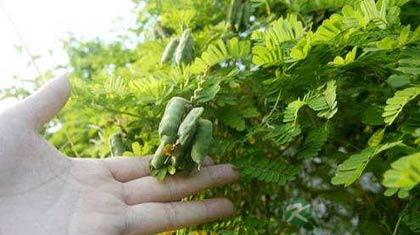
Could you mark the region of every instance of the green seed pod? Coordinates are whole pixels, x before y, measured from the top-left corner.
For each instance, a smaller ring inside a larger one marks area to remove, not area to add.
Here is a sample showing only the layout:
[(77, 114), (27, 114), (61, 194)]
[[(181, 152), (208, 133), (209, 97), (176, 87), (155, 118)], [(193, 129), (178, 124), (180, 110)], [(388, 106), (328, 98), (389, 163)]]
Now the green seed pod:
[(173, 97), (168, 103), (165, 109), (165, 111), (159, 126), (159, 135), (162, 136), (164, 135), (176, 138), (177, 131), (179, 126), (181, 122), (181, 120), (185, 112), (185, 107), (188, 102), (186, 99), (179, 97)]
[(161, 142), (153, 157), (151, 162), (151, 166), (155, 169), (157, 169), (161, 167), (166, 161), (168, 158), (168, 157), (165, 153), (165, 147), (169, 146), (167, 145), (171, 145), (175, 142), (175, 138), (163, 135), (162, 138)]
[(179, 43), (179, 39), (177, 38), (175, 38), (171, 40), (167, 45), (161, 58), (161, 64), (165, 63), (169, 61), (173, 58), (174, 53)]
[(109, 141), (111, 148), (111, 152), (112, 156), (122, 156), (124, 152), (126, 149), (122, 139), (122, 133), (120, 132), (116, 132), (110, 136)]
[(178, 144), (174, 151), (172, 155), (171, 162), (174, 167), (178, 168), (183, 161), (184, 160), (186, 159), (190, 152), (189, 150), (191, 139), (192, 141), (192, 137), (190, 137), (189, 142), (188, 140), (186, 144)]
[(250, 17), (252, 16), (253, 10), (252, 12), (252, 7), (251, 3), (245, 2), (242, 4), (244, 5), (243, 12), (242, 20), (241, 25), (241, 30), (245, 30), (250, 21)]
[(161, 22), (158, 22), (154, 25), (153, 30), (153, 34), (155, 38), (159, 38), (162, 39), (167, 37), (167, 32), (166, 34), (165, 30), (160, 23)]
[(197, 123), (198, 125), (198, 120), (203, 112), (204, 109), (201, 107), (197, 108), (193, 108), (187, 115), (181, 124), (178, 130), (178, 139), (176, 142), (176, 147), (173, 152), (171, 160), (173, 165), (176, 167), (186, 158), (190, 155), (190, 145), (196, 131)]
[(202, 163), (204, 159), (208, 154), (208, 152), (212, 139), (213, 125), (211, 121), (204, 119), (199, 119), (198, 124), (195, 136), (193, 140), (192, 145), (191, 156), (194, 162), (195, 162), (200, 166)]
[(175, 61), (176, 64), (179, 65), (183, 63), (188, 63), (194, 59), (194, 41), (191, 35), (191, 30), (187, 29), (183, 32), (178, 45), (176, 49), (174, 57)]
[(178, 131), (178, 137), (177, 144), (185, 145), (189, 143), (187, 142), (191, 139), (195, 132), (198, 121), (202, 114), (204, 110), (202, 107), (196, 107), (198, 108), (193, 108), (187, 115), (180, 125)]
[(227, 29), (229, 30), (233, 30), (234, 28), (234, 23), (236, 16), (239, 4), (240, 4), (240, 0), (231, 0), (231, 2), (228, 8), (226, 23), (227, 23)]
[(237, 32), (238, 31), (240, 30), (243, 19), (244, 7), (245, 7), (243, 3), (238, 6), (237, 13), (234, 20), (234, 26)]

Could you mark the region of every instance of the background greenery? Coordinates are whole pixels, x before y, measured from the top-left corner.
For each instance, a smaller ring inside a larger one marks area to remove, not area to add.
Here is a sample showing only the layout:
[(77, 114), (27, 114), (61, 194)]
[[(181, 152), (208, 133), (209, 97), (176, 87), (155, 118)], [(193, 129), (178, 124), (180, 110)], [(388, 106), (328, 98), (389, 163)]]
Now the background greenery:
[[(128, 46), (123, 34), (120, 41), (109, 44), (99, 41), (80, 41), (74, 38), (67, 41), (66, 46), (70, 60), (73, 96), (58, 118), (45, 129), (44, 135), (58, 148), (71, 157), (93, 157), (106, 158), (112, 154), (108, 136), (121, 131), (127, 155), (141, 156), (153, 153), (159, 142), (157, 130), (161, 115), (168, 100), (175, 95), (191, 99), (197, 104), (205, 107), (204, 116), (214, 122), (215, 143), (210, 153), (217, 163), (232, 163), (239, 167), (242, 175), (240, 183), (193, 196), (197, 198), (224, 196), (231, 198), (237, 210), (233, 218), (181, 230), (177, 234), (200, 233), (227, 234), (420, 234), (420, 113), (418, 96), (420, 92), (420, 1), (394, 0), (320, 0), (316, 1), (300, 0), (164, 0), (146, 1), (136, 0), (137, 4), (146, 4), (138, 13), (137, 27), (132, 30), (145, 39), (133, 48)], [(177, 65), (172, 62), (161, 64), (160, 59), (167, 43), (188, 28), (192, 30), (194, 41), (194, 60)], [(303, 198), (312, 203), (313, 216), (309, 223), (302, 227), (289, 226), (282, 217), (283, 205), (293, 197)], [(0, 93), (2, 97), (24, 97), (31, 92), (25, 89), (10, 88)]]

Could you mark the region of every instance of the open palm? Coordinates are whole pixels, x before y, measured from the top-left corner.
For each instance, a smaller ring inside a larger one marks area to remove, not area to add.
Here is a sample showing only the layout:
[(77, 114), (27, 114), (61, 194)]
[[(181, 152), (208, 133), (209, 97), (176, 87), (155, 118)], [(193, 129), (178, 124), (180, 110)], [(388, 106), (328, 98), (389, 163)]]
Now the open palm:
[(70, 85), (66, 76), (53, 80), (33, 95), (14, 106), (0, 113), (0, 234), (27, 235), (61, 234), (76, 235), (97, 235), (148, 234), (206, 222), (230, 215), (233, 211), (231, 202), (226, 199), (212, 199), (200, 201), (178, 202), (181, 198), (209, 187), (221, 185), (238, 180), (238, 175), (230, 165), (207, 165), (190, 178), (170, 177), (161, 183), (149, 175), (149, 157), (127, 158), (113, 158), (101, 160), (91, 159), (74, 159), (66, 157), (41, 137), (37, 130), (57, 113), (66, 102), (70, 94)]

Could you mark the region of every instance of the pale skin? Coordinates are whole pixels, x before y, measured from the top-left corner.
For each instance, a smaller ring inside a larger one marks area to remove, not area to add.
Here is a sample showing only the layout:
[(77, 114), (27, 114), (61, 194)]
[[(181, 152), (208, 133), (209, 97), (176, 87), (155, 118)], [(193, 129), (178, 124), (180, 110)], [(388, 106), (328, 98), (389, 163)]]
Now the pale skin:
[(70, 95), (70, 84), (65, 75), (52, 80), (30, 97), (0, 113), (0, 234), (9, 235), (54, 235), (58, 234), (69, 235), (125, 235), (150, 234), (207, 222), (231, 215), (233, 211), (232, 203), (227, 199), (221, 198), (198, 201), (179, 201), (184, 197), (211, 187), (223, 185), (238, 180), (238, 173), (229, 165), (214, 165), (208, 159), (205, 167), (191, 177), (169, 177), (162, 183), (149, 175), (149, 157), (139, 157), (127, 158), (119, 157), (100, 160), (94, 159), (77, 159), (67, 157), (43, 139), (38, 130), (53, 117), (64, 106)]

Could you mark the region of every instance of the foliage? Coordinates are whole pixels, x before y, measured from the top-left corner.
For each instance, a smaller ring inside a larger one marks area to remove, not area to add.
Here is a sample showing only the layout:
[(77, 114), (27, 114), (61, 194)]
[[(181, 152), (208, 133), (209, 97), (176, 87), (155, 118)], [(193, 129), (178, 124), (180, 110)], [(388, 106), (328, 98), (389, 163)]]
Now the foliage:
[(334, 184), (343, 184), (347, 187), (360, 177), (366, 166), (373, 157), (382, 152), (386, 150), (396, 146), (400, 144), (400, 142), (392, 142), (394, 143), (389, 143), (373, 147), (369, 147), (365, 149), (359, 153), (351, 156), (345, 161), (340, 165), (338, 167), (336, 171), (336, 175), (333, 177), (331, 182)]
[[(420, 91), (420, 49), (419, 4), (414, 1), (398, 0), (346, 0), (294, 1), (254, 0), (230, 1), (224, 0), (206, 1), (184, 0), (150, 1), (136, 0), (145, 6), (139, 10), (138, 25), (132, 30), (145, 38), (133, 48), (128, 47), (124, 38), (109, 44), (99, 41), (86, 42), (70, 39), (67, 44), (72, 72), (73, 96), (57, 120), (53, 121), (45, 133), (46, 137), (63, 152), (72, 157), (111, 157), (109, 138), (113, 133), (120, 133), (126, 149), (124, 155), (141, 155), (153, 153), (159, 145), (158, 126), (166, 104), (174, 96), (183, 97), (206, 109), (202, 117), (214, 123), (214, 144), (210, 151), (216, 163), (233, 163), (241, 170), (242, 178), (239, 184), (194, 195), (200, 199), (212, 196), (227, 196), (234, 201), (237, 211), (233, 218), (177, 231), (182, 235), (194, 230), (203, 230), (219, 234), (312, 234), (316, 233), (347, 234), (391, 234), (401, 216), (401, 234), (414, 234), (419, 231), (418, 216), (411, 216), (418, 208), (419, 187), (420, 115), (418, 96)], [(313, 209), (312, 220), (301, 229), (287, 224), (281, 217), (284, 204), (293, 197), (305, 198), (315, 208), (333, 204), (343, 209), (338, 213)], [(191, 30), (193, 58), (182, 63), (160, 63), (165, 48), (172, 39), (179, 38), (185, 30)], [(7, 90), (2, 96), (25, 95), (23, 91)], [(242, 8), (230, 13), (233, 4)], [(240, 22), (231, 19), (232, 15), (240, 17)], [(250, 19), (244, 19), (242, 14), (250, 15)], [(398, 197), (391, 195), (399, 190)]]
[(418, 184), (420, 183), (420, 154), (417, 153), (412, 155), (401, 158), (391, 164), (392, 169), (385, 172), (384, 177), (383, 183), (385, 186), (391, 188), (387, 191), (396, 191), (396, 189), (400, 189), (399, 196), (404, 197), (402, 196), (407, 196), (407, 192)]
[(413, 88), (409, 88), (399, 91), (397, 91), (394, 96), (386, 101), (386, 105), (384, 109), (383, 117), (386, 124), (391, 125), (407, 103), (413, 99), (419, 94), (420, 94), (420, 88), (416, 87), (411, 87)]
[(410, 202), (407, 205), (404, 209), (401, 214), (401, 216), (403, 223), (409, 227), (412, 232), (419, 233), (420, 231), (420, 202), (418, 198), (417, 199)]

